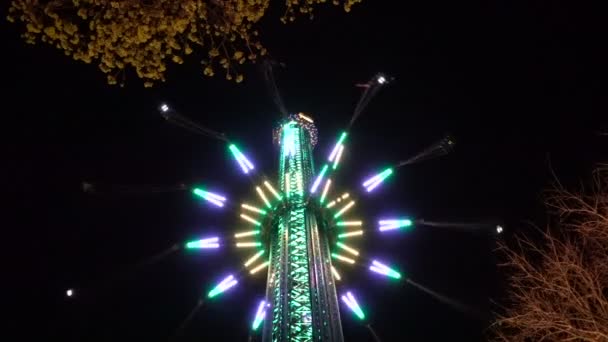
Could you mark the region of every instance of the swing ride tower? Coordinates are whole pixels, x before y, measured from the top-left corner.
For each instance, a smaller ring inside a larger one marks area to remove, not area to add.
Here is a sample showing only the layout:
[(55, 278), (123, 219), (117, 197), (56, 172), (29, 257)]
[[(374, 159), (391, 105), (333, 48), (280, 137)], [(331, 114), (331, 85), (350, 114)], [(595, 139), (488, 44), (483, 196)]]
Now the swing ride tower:
[(292, 115), (281, 123), (274, 133), (274, 140), (279, 148), (279, 183), (282, 194), (286, 197), (271, 226), (268, 233), (270, 260), (266, 291), (266, 296), (270, 309), (264, 323), (263, 334), (263, 342), (303, 342), (307, 341), (342, 342), (343, 338), (335, 284), (331, 272), (330, 248), (325, 226), (318, 210), (309, 198), (309, 191), (314, 172), (312, 151), (317, 139), (316, 128), (310, 117), (300, 114)]

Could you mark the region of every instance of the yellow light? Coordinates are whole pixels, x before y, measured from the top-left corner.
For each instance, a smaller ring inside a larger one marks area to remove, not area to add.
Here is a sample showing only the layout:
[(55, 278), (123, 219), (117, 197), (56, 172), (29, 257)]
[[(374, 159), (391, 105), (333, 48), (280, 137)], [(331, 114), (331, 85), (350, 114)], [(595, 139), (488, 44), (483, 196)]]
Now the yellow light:
[(269, 262), (270, 261), (267, 261), (257, 266), (251, 270), (250, 269), (250, 274), (254, 274), (260, 270), (268, 266)]
[(338, 237), (339, 238), (343, 238), (355, 236), (359, 236), (363, 235), (363, 230), (359, 230), (357, 231), (353, 231), (339, 234)]
[(336, 213), (334, 216), (334, 218), (336, 218), (340, 216), (352, 207), (355, 203), (354, 199), (353, 201), (350, 202)]
[(256, 186), (256, 191), (265, 204), (268, 208), (271, 208), (271, 204), (270, 203), (263, 192), (263, 190), (258, 186), (257, 188)]
[(342, 222), (337, 222), (337, 225), (340, 226), (360, 226), (362, 225), (362, 221), (340, 221)]
[(242, 248), (257, 247), (261, 246), (261, 242), (237, 242), (236, 245), (237, 248)]
[(238, 239), (239, 238), (256, 235), (260, 234), (260, 230), (252, 230), (254, 231), (250, 231), (238, 233), (237, 233), (233, 236)]
[(332, 257), (333, 257), (344, 262), (351, 264), (355, 264), (355, 260), (352, 259), (335, 253), (332, 253)]
[(322, 194), (320, 198), (320, 202), (323, 203), (328, 192), (329, 188), (331, 184), (331, 179), (328, 179), (324, 187)]
[(335, 280), (338, 281), (342, 280), (341, 279), (341, 277), (333, 265), (331, 267), (331, 271), (333, 275)]
[(266, 187), (279, 201), (283, 199), (282, 198), (272, 186), (268, 181), (264, 181), (264, 184)]
[(244, 204), (241, 205), (241, 207), (247, 210), (265, 215), (267, 213), (266, 211), (250, 205), (244, 203)]
[(315, 123), (314, 122), (311, 118), (307, 116), (302, 113), (299, 113), (298, 116), (303, 119), (311, 123)]
[(343, 249), (353, 255), (358, 256), (359, 254), (359, 252), (355, 249), (344, 244), (340, 242), (337, 242), (337, 246)]
[(334, 200), (329, 203), (326, 207), (326, 208), (330, 208), (336, 205), (336, 203), (338, 203), (345, 199), (349, 197), (349, 193), (345, 193), (343, 194)]
[(260, 256), (264, 254), (264, 250), (262, 250), (260, 251), (248, 259), (244, 264), (245, 267), (247, 267), (260, 257)]
[(261, 223), (256, 220), (245, 214), (240, 214), (240, 217), (249, 222), (252, 223), (257, 226), (261, 226)]

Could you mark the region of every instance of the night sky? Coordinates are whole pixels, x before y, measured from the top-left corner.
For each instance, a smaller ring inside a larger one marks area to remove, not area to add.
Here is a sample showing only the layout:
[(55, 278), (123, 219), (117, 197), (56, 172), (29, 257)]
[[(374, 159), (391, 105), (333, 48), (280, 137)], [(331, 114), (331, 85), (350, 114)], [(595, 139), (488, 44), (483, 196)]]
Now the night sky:
[[(504, 295), (504, 272), (497, 268), (496, 241), (530, 229), (530, 222), (545, 225), (542, 191), (551, 184), (550, 166), (565, 184), (574, 185), (589, 175), (595, 162), (606, 161), (606, 104), (604, 68), (607, 59), (603, 24), (598, 11), (573, 1), (365, 1), (348, 15), (330, 6), (319, 8), (312, 23), (305, 18), (286, 26), (279, 23), (280, 6), (261, 22), (263, 38), (273, 57), (287, 66), (275, 75), (288, 110), (313, 115), (320, 135), (315, 157), (325, 158), (339, 131), (346, 126), (361, 92), (355, 86), (381, 70), (397, 79), (381, 91), (352, 129), (339, 181), (344, 190), (356, 185), (374, 169), (412, 155), (449, 133), (457, 140), (454, 152), (445, 157), (401, 169), (387, 185), (361, 201), (360, 213), (371, 220), (394, 212), (436, 221), (503, 221), (507, 233), (499, 237), (489, 233), (466, 233), (422, 226), (391, 239), (372, 237), (363, 243), (368, 254), (394, 263), (415, 281), (475, 308), (477, 315), (466, 315), (405, 284), (374, 277), (362, 268), (346, 272), (347, 286), (361, 299), (372, 325), (383, 341), (485, 341), (485, 330)], [(169, 70), (167, 83), (148, 90), (131, 74), (125, 88), (108, 86), (103, 75), (93, 66), (71, 61), (48, 46), (29, 47), (19, 39), (19, 26), (3, 22), (0, 29), (3, 43), (3, 120), (5, 190), (3, 229), (8, 276), (2, 277), (12, 291), (9, 324), (23, 340), (55, 337), (60, 341), (166, 341), (213, 282), (239, 265), (245, 255), (231, 251), (193, 253), (180, 251), (150, 265), (141, 262), (173, 245), (209, 232), (233, 231), (238, 218), (200, 203), (187, 192), (126, 195), (117, 186), (169, 186), (198, 183), (216, 188), (238, 200), (255, 198), (248, 180), (242, 177), (223, 144), (172, 126), (158, 116), (157, 105), (164, 100), (193, 120), (227, 134), (248, 149), (258, 168), (275, 177), (278, 157), (270, 135), (280, 116), (256, 67), (247, 67), (245, 83), (238, 85), (216, 78), (205, 78), (196, 56)], [(245, 341), (256, 303), (264, 293), (264, 276), (244, 281), (227, 295), (204, 305), (179, 341)], [(346, 311), (341, 312), (346, 341), (372, 341), (366, 328)], [(82, 181), (95, 183), (100, 191), (97, 195), (82, 193)], [(74, 298), (64, 297), (68, 287), (76, 290)]]

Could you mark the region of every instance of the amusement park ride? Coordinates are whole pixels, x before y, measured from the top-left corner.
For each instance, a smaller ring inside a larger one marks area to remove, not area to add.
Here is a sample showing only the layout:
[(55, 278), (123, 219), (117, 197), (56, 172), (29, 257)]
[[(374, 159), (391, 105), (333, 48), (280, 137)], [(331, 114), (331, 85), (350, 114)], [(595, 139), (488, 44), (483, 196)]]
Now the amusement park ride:
[[(451, 137), (446, 137), (409, 159), (397, 162), (364, 180), (356, 191), (346, 192), (338, 191), (332, 183), (346, 149), (350, 129), (375, 94), (393, 80), (382, 74), (377, 74), (369, 82), (359, 86), (363, 88), (363, 94), (348, 125), (337, 137), (336, 143), (328, 151), (327, 158), (315, 165), (313, 150), (317, 144), (317, 129), (311, 116), (303, 113), (288, 114), (279, 99), (278, 104), (283, 116), (273, 133), (273, 140), (278, 149), (278, 179), (269, 179), (256, 169), (252, 161), (242, 149), (225, 136), (191, 121), (165, 103), (159, 106), (160, 113), (169, 122), (223, 142), (242, 171), (253, 182), (257, 201), (239, 202), (200, 186), (190, 189), (194, 195), (212, 205), (237, 212), (247, 227), (223, 236), (208, 236), (183, 244), (184, 249), (216, 249), (229, 244), (248, 252), (242, 266), (232, 274), (225, 274), (208, 290), (207, 299), (216, 297), (236, 286), (243, 277), (267, 271), (266, 292), (257, 305), (251, 328), (253, 332), (262, 331), (262, 340), (267, 342), (306, 341), (339, 342), (344, 340), (340, 317), (340, 302), (359, 319), (365, 321), (366, 315), (360, 303), (364, 300), (344, 286), (341, 268), (357, 265), (379, 275), (401, 281), (408, 281), (408, 277), (383, 260), (375, 260), (356, 248), (358, 242), (368, 234), (384, 234), (389, 231), (406, 231), (425, 222), (402, 216), (372, 221), (350, 216), (357, 201), (380, 186), (403, 166), (447, 154), (455, 145)], [(366, 324), (375, 339), (379, 340), (371, 326)], [(497, 233), (502, 232), (502, 227), (496, 226)], [(66, 296), (73, 296), (71, 288)]]

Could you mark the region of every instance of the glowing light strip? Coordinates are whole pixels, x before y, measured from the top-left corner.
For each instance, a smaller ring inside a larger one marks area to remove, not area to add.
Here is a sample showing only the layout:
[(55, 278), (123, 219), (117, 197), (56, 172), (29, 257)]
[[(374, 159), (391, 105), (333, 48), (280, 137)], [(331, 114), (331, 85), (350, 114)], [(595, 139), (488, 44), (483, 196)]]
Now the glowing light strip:
[(263, 244), (260, 242), (237, 242), (236, 245), (237, 248), (244, 248), (255, 247), (259, 247)]
[(381, 231), (392, 230), (412, 226), (413, 222), (409, 219), (397, 219), (393, 220), (380, 220), (378, 223), (380, 224), (379, 229)]
[(232, 143), (229, 147), (229, 148), (233, 156), (237, 162), (238, 162), (242, 169), (246, 175), (249, 171), (254, 169), (253, 165), (243, 153), (233, 144)]
[(262, 255), (264, 254), (264, 250), (262, 250), (260, 251), (248, 259), (244, 264), (245, 267), (248, 267), (250, 265)]
[(355, 201), (353, 200), (337, 212), (333, 217), (336, 218), (340, 217), (343, 214), (352, 207), (355, 203)]
[(353, 231), (339, 234), (337, 237), (339, 238), (343, 238), (355, 236), (359, 236), (363, 235), (363, 230), (359, 230), (357, 231)]
[(264, 184), (266, 187), (279, 201), (283, 199), (282, 198), (272, 186), (268, 181), (264, 181)]
[(252, 323), (252, 328), (254, 331), (258, 329), (265, 317), (266, 311), (266, 309), (265, 309), (267, 305), (265, 301), (263, 300), (262, 300), (259, 305), (257, 310), (256, 313), (253, 324)]
[(342, 132), (341, 136), (332, 150), (329, 157), (329, 162), (333, 162), (340, 148), (341, 145), (342, 147), (342, 142), (343, 142), (347, 135), (347, 133), (346, 132)]
[(373, 190), (379, 185), (382, 183), (382, 180), (378, 180), (372, 184), (368, 187), (366, 189), (367, 192), (371, 192)]
[(349, 193), (345, 193), (339, 198), (344, 199), (345, 199), (349, 197)]
[(209, 238), (192, 241), (186, 243), (186, 248), (190, 249), (197, 248), (203, 249), (210, 248), (219, 248), (219, 238), (217, 237), (211, 237), (213, 238)]
[(292, 121), (286, 124), (285, 123), (283, 130), (285, 131), (284, 136), (284, 143), (286, 154), (286, 156), (293, 156), (295, 153), (295, 130), (291, 125), (296, 122)]
[(336, 243), (339, 248), (343, 249), (353, 255), (358, 256), (359, 254), (359, 252), (355, 249), (344, 244), (345, 243), (338, 242)]
[(336, 253), (331, 253), (331, 256), (336, 259), (340, 260), (347, 263), (354, 264), (355, 262), (355, 260), (348, 257), (346, 257)]
[(240, 217), (249, 222), (252, 223), (257, 226), (261, 226), (261, 223), (258, 221), (245, 214), (240, 214)]
[(265, 210), (246, 204), (242, 204), (241, 207), (247, 210), (258, 213), (264, 215), (268, 214), (267, 213)]
[(223, 207), (224, 203), (222, 202), (226, 200), (226, 198), (203, 190), (199, 188), (194, 188), (193, 191), (194, 194), (219, 207)]
[(222, 201), (222, 202), (226, 201), (226, 198), (222, 196), (209, 192), (206, 192), (206, 196), (207, 196), (214, 199), (218, 201)]
[(256, 191), (265, 204), (268, 208), (271, 208), (271, 204), (270, 203), (266, 197), (262, 189), (258, 186), (256, 187)]
[(371, 191), (384, 181), (386, 178), (390, 176), (393, 172), (392, 168), (387, 168), (387, 169), (365, 181), (363, 184), (364, 187), (366, 187), (366, 191), (369, 192)]
[(290, 173), (286, 172), (288, 173), (285, 173), (285, 188), (286, 196), (289, 197), (290, 191)]
[(243, 172), (243, 173), (248, 174), (249, 172), (249, 170), (247, 166), (241, 159), (236, 156), (235, 157), (233, 152), (233, 155), (235, 159), (241, 168)]
[(401, 278), (401, 274), (398, 272), (379, 262), (373, 259), (372, 264), (369, 268), (370, 270), (375, 272), (392, 278), (399, 279)]
[(331, 179), (328, 179), (325, 184), (322, 194), (320, 198), (320, 203), (322, 204), (325, 200), (327, 194), (330, 186), (331, 184)]
[(365, 181), (362, 185), (365, 187), (366, 187), (374, 182), (375, 182), (380, 179), (380, 174), (377, 174)]
[(256, 235), (259, 235), (261, 231), (259, 230), (252, 230), (254, 231), (250, 231), (238, 233), (237, 233), (233, 236), (238, 239), (239, 238)]
[(365, 316), (363, 312), (354, 297), (350, 292), (347, 292), (347, 294), (341, 297), (343, 301), (349, 308), (359, 319), (364, 320)]
[(319, 174), (315, 180), (312, 187), (311, 188), (310, 192), (313, 193), (315, 193), (329, 167), (328, 164), (325, 164), (321, 170)]
[(333, 275), (335, 280), (338, 281), (342, 280), (340, 275), (337, 271), (333, 265), (331, 267), (331, 271)]
[(309, 117), (301, 113), (299, 113), (298, 116), (303, 119), (311, 123), (314, 123), (314, 121)]
[(250, 274), (254, 274), (264, 268), (268, 266), (269, 262), (270, 261), (267, 261), (257, 266), (251, 270), (250, 269)]
[(237, 284), (238, 282), (234, 277), (233, 275), (229, 275), (217, 285), (208, 293), (208, 297), (211, 298), (227, 290)]
[(360, 226), (362, 225), (362, 221), (340, 221), (335, 224), (338, 226)]
[(340, 160), (343, 153), (344, 148), (343, 144), (342, 146), (341, 144), (337, 154), (333, 164), (332, 169), (334, 170), (336, 169), (338, 165)]

